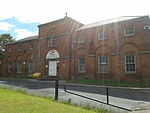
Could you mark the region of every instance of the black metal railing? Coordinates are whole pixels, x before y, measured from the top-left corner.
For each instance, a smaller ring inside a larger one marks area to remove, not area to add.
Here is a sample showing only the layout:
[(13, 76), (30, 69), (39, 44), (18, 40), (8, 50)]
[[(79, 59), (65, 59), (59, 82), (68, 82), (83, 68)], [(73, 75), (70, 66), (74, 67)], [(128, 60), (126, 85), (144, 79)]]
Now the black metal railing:
[[(105, 93), (101, 94), (104, 95), (106, 95), (106, 102), (93, 98), (91, 98), (91, 97), (80, 94), (78, 94), (72, 91), (71, 92), (69, 88), (68, 89), (67, 91), (67, 87), (85, 87), (87, 86), (81, 85), (77, 85), (59, 84), (57, 79), (56, 81), (55, 79), (55, 100), (58, 100), (58, 89), (59, 87), (63, 87), (65, 92), (70, 94), (85, 98), (93, 101), (98, 102), (103, 104), (108, 105), (112, 107), (113, 107), (124, 110), (128, 111), (132, 111), (132, 109), (127, 108), (112, 104), (110, 104), (110, 95), (112, 96), (110, 92), (112, 92), (109, 90), (114, 89), (129, 90), (140, 90), (149, 91), (150, 89), (148, 88), (134, 88), (122, 87), (118, 87), (104, 86), (96, 86), (96, 88), (103, 88), (105, 89)], [(78, 90), (81, 92), (83, 91)], [(92, 85), (91, 87), (93, 87)], [(98, 92), (97, 94), (99, 94)]]
[[(96, 99), (86, 96), (72, 92), (68, 90), (67, 89), (66, 87), (70, 85), (65, 86), (67, 85), (60, 85), (64, 87), (64, 91), (70, 94), (71, 94), (81, 97), (91, 100), (97, 102), (107, 105), (117, 108), (128, 111), (133, 111), (130, 109), (126, 108), (115, 105), (109, 103), (109, 87), (106, 87), (106, 94), (107, 102), (99, 101), (101, 100)], [(82, 87), (80, 86), (73, 86), (76, 87)]]

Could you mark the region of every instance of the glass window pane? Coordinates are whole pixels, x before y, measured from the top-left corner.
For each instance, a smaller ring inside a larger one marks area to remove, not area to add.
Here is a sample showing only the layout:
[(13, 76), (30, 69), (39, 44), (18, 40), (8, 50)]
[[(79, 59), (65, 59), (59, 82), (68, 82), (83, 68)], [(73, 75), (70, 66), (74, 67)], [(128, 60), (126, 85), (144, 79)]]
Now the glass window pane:
[(28, 72), (32, 72), (33, 68), (33, 63), (32, 62), (28, 62)]
[(126, 72), (135, 72), (136, 70), (135, 65), (136, 67), (135, 62), (135, 56), (133, 55), (127, 55), (126, 58)]
[(84, 38), (82, 37), (78, 37), (77, 39), (78, 43), (83, 43), (84, 42)]
[(133, 36), (135, 33), (135, 28), (131, 27), (130, 28), (126, 28), (124, 31), (125, 35), (128, 36)]
[(79, 60), (79, 64), (85, 64), (85, 59), (84, 58), (80, 58)]
[(98, 33), (98, 39), (101, 40), (105, 39), (106, 37), (106, 33), (102, 31)]
[(108, 64), (100, 64), (99, 67), (99, 72), (108, 72)]
[(100, 59), (100, 64), (108, 64), (108, 57), (106, 56), (101, 56)]
[(58, 40), (56, 36), (56, 34), (52, 34), (51, 33), (50, 38), (48, 41), (48, 47), (53, 46), (57, 46)]
[(17, 63), (17, 73), (21, 73), (22, 71), (22, 63)]
[(80, 58), (78, 61), (78, 72), (85, 72), (85, 59), (84, 58)]

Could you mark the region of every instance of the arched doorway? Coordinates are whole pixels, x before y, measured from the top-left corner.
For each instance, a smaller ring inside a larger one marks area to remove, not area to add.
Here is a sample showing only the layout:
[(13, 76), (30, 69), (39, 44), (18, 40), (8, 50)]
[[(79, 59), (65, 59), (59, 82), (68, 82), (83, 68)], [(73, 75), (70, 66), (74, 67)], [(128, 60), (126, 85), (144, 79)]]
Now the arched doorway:
[(57, 68), (57, 64), (59, 61), (58, 62), (59, 55), (58, 51), (54, 49), (50, 49), (52, 50), (49, 50), (46, 56), (46, 60), (48, 60), (48, 75), (51, 76), (57, 76), (57, 70), (58, 72)]

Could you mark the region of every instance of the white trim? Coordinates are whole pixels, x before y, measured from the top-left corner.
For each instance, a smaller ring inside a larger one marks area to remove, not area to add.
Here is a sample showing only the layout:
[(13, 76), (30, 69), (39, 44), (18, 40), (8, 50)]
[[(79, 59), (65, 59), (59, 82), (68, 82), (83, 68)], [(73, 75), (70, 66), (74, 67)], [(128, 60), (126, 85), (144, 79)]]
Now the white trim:
[(80, 43), (84, 43), (84, 37), (78, 37), (77, 40), (78, 45)]
[(52, 49), (50, 50), (49, 50), (46, 56), (46, 59), (55, 59), (59, 58), (59, 54), (57, 50), (53, 49)]
[(12, 67), (13, 69), (12, 64), (13, 63), (8, 63), (7, 66), (7, 72), (10, 73), (12, 72)]
[[(109, 73), (109, 56), (105, 55), (102, 55), (107, 57), (107, 59), (108, 63), (106, 64), (100, 64), (100, 57), (101, 57), (103, 56), (99, 56), (98, 59), (98, 73)], [(108, 69), (108, 71), (106, 72), (100, 72), (99, 70), (100, 66), (99, 68), (100, 65), (107, 65)]]
[[(105, 31), (99, 31), (97, 35), (98, 36), (98, 40), (105, 40), (107, 36)], [(102, 33), (102, 37), (100, 37), (101, 35)]]
[(21, 62), (17, 62), (16, 65), (16, 73), (22, 73), (23, 69), (23, 63)]
[[(135, 36), (135, 27), (126, 27), (128, 28), (124, 28), (124, 36), (126, 37)], [(127, 29), (128, 31), (129, 29), (133, 29), (133, 33), (127, 33)]]
[[(125, 73), (128, 74), (133, 74), (134, 73), (135, 75), (136, 71), (136, 55), (134, 54), (129, 54), (125, 55)], [(134, 57), (134, 59), (135, 71), (127, 71), (127, 65), (126, 60), (126, 56), (130, 56), (128, 55), (133, 55)]]
[(143, 54), (149, 54), (150, 52), (150, 51), (141, 51), (138, 53)]
[[(58, 39), (56, 35), (57, 34), (51, 34), (50, 36), (50, 40), (48, 40), (48, 47), (57, 46), (58, 46)], [(56, 44), (52, 42), (55, 41), (56, 41)], [(50, 42), (49, 43), (49, 41), (50, 41)]]
[(80, 59), (84, 59), (84, 63), (85, 62), (85, 58), (78, 58), (78, 66), (77, 70), (78, 68), (78, 73), (85, 73), (86, 71), (86, 63), (82, 64), (82, 67), (83, 65), (85, 69), (83, 70), (85, 71), (80, 71)]
[(32, 73), (33, 71), (33, 62), (28, 62), (28, 73)]

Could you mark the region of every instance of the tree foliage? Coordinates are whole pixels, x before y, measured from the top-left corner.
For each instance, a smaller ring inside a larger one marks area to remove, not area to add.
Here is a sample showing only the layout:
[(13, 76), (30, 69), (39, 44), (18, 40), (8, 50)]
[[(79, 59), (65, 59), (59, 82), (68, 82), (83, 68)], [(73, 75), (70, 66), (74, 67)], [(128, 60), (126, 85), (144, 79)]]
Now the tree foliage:
[(7, 33), (8, 34), (1, 34), (0, 37), (0, 45), (3, 46), (4, 46), (10, 42), (16, 41), (15, 40), (11, 35)]
[(3, 47), (4, 49), (5, 45), (11, 42), (14, 42), (15, 40), (10, 34), (6, 33), (7, 34), (0, 34), (0, 56), (1, 58), (3, 51)]

